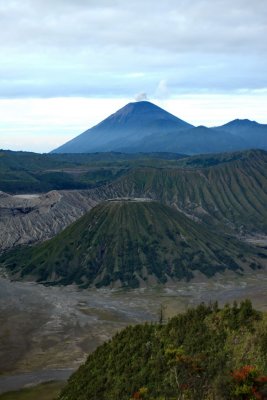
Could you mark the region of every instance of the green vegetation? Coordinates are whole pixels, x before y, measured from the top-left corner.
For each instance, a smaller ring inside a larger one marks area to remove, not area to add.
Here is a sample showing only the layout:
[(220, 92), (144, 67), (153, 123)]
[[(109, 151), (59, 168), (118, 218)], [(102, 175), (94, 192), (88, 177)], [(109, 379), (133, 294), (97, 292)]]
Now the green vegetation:
[[(266, 265), (266, 249), (254, 249), (226, 235), (267, 233), (267, 152), (259, 150), (241, 152), (189, 157), (170, 154), (142, 154), (126, 155), (121, 153), (89, 154), (61, 154), (40, 155), (29, 153), (0, 152), (0, 176), (5, 167), (16, 177), (30, 173), (32, 180), (39, 173), (38, 184), (55, 188), (70, 188), (74, 185), (97, 186), (107, 182), (92, 192), (98, 199), (134, 197), (153, 199), (160, 203), (108, 202), (99, 205), (88, 214), (51, 240), (33, 247), (15, 249), (1, 256), (0, 263), (7, 268), (15, 278), (31, 279), (50, 284), (68, 284), (75, 283), (82, 287), (92, 286), (119, 286), (135, 288), (142, 284), (166, 283), (170, 279), (192, 279), (195, 271), (200, 271), (208, 277), (228, 269), (240, 273), (248, 267), (255, 270)], [(23, 191), (27, 191), (23, 178), (21, 184)], [(14, 180), (14, 185), (19, 188)]]
[(0, 189), (9, 193), (29, 193), (44, 192), (54, 189), (85, 189), (97, 187), (101, 187), (98, 192), (99, 196), (103, 198), (118, 196), (150, 197), (167, 205), (176, 205), (180, 210), (224, 231), (233, 232), (243, 234), (257, 232), (267, 233), (267, 162), (267, 152), (262, 150), (250, 150), (241, 152), (203, 155), (188, 157), (170, 153), (142, 153), (134, 154), (112, 153), (76, 154), (40, 154), (20, 152), (0, 151)]
[(160, 400), (193, 399), (240, 400), (267, 399), (267, 315), (253, 310), (250, 300), (245, 300), (239, 306), (235, 304), (231, 307), (227, 304), (223, 309), (219, 309), (217, 304), (207, 306), (203, 304), (171, 319), (166, 325), (158, 324), (131, 326), (119, 333), (110, 341), (99, 347), (71, 377), (58, 400), (118, 400), (141, 399)]
[(228, 152), (224, 153), (208, 154), (203, 154), (192, 156), (185, 158), (181, 159), (178, 164), (186, 168), (204, 168), (226, 163), (245, 160), (252, 158), (259, 157), (266, 157), (266, 151), (262, 150), (243, 150), (245, 151)]
[(33, 278), (39, 282), (54, 284), (68, 284), (75, 283), (82, 287), (93, 285), (99, 287), (113, 285), (135, 288), (141, 283), (165, 283), (170, 279), (178, 280), (183, 279), (189, 280), (193, 278), (195, 270), (200, 271), (208, 277), (227, 269), (241, 273), (246, 266), (255, 269), (263, 267), (267, 254), (264, 249), (259, 256), (256, 250), (230, 237), (212, 232), (202, 225), (193, 221), (174, 209), (156, 202), (144, 201), (124, 201), (107, 201), (97, 206), (54, 238), (36, 246), (24, 248), (17, 248), (1, 256), (0, 261), (1, 265), (7, 268), (16, 278), (20, 277), (26, 279)]
[(123, 196), (150, 197), (161, 202), (172, 206), (176, 205), (181, 211), (196, 217), (210, 226), (215, 226), (221, 230), (230, 232), (234, 231), (243, 234), (254, 232), (267, 232), (267, 152), (257, 150), (236, 153), (202, 156), (196, 156), (177, 161), (176, 168), (141, 168), (133, 170), (103, 190), (109, 192), (116, 191), (116, 196)]
[(86, 189), (102, 185), (115, 179), (128, 172), (130, 168), (149, 166), (158, 166), (163, 167), (171, 165), (183, 156), (177, 154), (167, 153), (128, 154), (118, 153), (66, 154), (41, 154), (25, 152), (16, 152), (0, 150), (0, 187), (2, 191), (12, 194), (17, 193), (39, 193), (54, 190)]
[(0, 400), (54, 400), (59, 394), (62, 389), (66, 384), (65, 382), (49, 382), (47, 383), (43, 383), (33, 387), (24, 389), (17, 391), (8, 392), (0, 395)]

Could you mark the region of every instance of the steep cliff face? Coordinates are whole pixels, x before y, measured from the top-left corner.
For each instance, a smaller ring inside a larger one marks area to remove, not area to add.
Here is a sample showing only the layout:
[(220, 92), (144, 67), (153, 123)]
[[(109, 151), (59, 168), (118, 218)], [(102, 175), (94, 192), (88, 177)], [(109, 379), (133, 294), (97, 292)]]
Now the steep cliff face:
[(86, 191), (52, 191), (45, 194), (33, 196), (13, 196), (0, 192), (0, 252), (17, 245), (30, 244), (48, 239), (58, 233), (97, 204), (97, 196), (94, 192)]

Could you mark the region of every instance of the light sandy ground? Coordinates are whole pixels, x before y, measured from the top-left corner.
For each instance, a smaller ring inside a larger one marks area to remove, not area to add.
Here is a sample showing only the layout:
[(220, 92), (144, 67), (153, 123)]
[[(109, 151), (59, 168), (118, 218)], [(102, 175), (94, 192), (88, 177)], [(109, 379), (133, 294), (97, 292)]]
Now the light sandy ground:
[[(99, 345), (113, 336), (117, 331), (130, 324), (148, 321), (158, 321), (161, 307), (166, 320), (171, 316), (203, 301), (208, 302), (218, 300), (219, 304), (250, 298), (257, 309), (267, 311), (267, 274), (263, 272), (259, 274), (254, 273), (243, 277), (238, 277), (234, 274), (222, 277), (218, 276), (216, 280), (207, 280), (197, 279), (193, 282), (189, 283), (182, 282), (165, 288), (141, 289), (129, 291), (104, 289), (80, 290), (73, 286), (65, 287), (46, 287), (35, 283), (11, 282), (5, 277), (0, 277), (0, 372), (5, 375), (0, 379), (0, 392), (8, 390), (13, 386), (17, 388), (23, 387), (25, 382), (33, 384), (45, 380), (56, 379), (61, 376), (68, 376), (71, 370), (76, 369), (86, 358), (87, 354), (95, 349)], [(25, 377), (25, 372), (29, 372)]]
[(23, 194), (19, 195), (15, 195), (12, 197), (24, 199), (29, 199), (38, 198), (42, 195), (38, 194)]
[(190, 283), (183, 282), (164, 288), (142, 289), (128, 291), (104, 289), (98, 290), (94, 289), (80, 290), (73, 286), (65, 287), (46, 287), (35, 283), (11, 282), (4, 277), (0, 278), (0, 372), (5, 373), (13, 373), (31, 371), (36, 371), (41, 369), (74, 368), (84, 361), (88, 353), (94, 350), (97, 346), (110, 338), (114, 333), (127, 325), (147, 321), (158, 321), (161, 305), (167, 318), (198, 303), (218, 300), (220, 304), (250, 297), (256, 309), (267, 310), (267, 273), (248, 274), (245, 278), (232, 275), (225, 277), (219, 277), (215, 280), (201, 280)]

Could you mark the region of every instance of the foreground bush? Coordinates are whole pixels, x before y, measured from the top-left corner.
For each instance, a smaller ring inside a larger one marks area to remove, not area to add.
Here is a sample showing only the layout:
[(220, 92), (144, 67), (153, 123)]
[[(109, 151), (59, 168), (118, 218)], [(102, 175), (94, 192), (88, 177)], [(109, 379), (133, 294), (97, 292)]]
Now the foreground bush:
[(216, 304), (207, 306), (203, 304), (171, 319), (166, 325), (158, 324), (148, 324), (129, 327), (118, 334), (110, 341), (101, 346), (96, 350), (70, 379), (68, 384), (60, 396), (59, 400), (117, 400), (142, 399), (146, 400), (209, 399), (250, 400), (267, 398), (266, 386), (267, 364), (267, 322), (266, 315), (253, 309), (250, 301), (246, 300), (239, 305), (226, 306), (220, 310)]

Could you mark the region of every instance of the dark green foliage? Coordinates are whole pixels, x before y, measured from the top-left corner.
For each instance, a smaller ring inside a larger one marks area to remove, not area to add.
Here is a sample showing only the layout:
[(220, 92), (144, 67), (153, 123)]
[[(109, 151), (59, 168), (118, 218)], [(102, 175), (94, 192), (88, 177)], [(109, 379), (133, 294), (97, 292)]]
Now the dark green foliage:
[[(174, 209), (155, 202), (125, 201), (107, 201), (97, 206), (54, 238), (36, 246), (16, 249), (0, 256), (0, 263), (9, 269), (14, 276), (25, 278), (29, 276), (41, 282), (63, 284), (75, 283), (83, 287), (94, 285), (98, 287), (116, 285), (133, 288), (139, 287), (140, 281), (148, 283), (152, 275), (155, 282), (163, 284), (169, 279), (179, 280), (184, 279), (188, 281), (194, 277), (194, 271), (199, 270), (208, 277), (228, 269), (235, 271), (242, 271), (243, 266), (251, 264), (257, 259), (256, 251), (236, 240), (229, 241), (227, 236), (215, 234)], [(240, 253), (246, 256), (246, 264), (240, 260)]]
[[(267, 231), (267, 175), (267, 153), (263, 151), (254, 151), (182, 158), (172, 154), (143, 154), (127, 155), (119, 153), (93, 154), (60, 154), (41, 155), (30, 153), (0, 151), (0, 173), (21, 191), (35, 190), (42, 181), (42, 191), (47, 184), (57, 188), (93, 186), (112, 180), (113, 182), (96, 190), (97, 195), (106, 199), (114, 197), (148, 197), (178, 209), (193, 217), (192, 221), (174, 209), (154, 203), (103, 203), (52, 240), (31, 248), (16, 249), (1, 256), (0, 262), (6, 266), (15, 277), (31, 278), (41, 282), (63, 284), (75, 283), (82, 287), (90, 285), (103, 286), (116, 285), (135, 288), (142, 281), (149, 285), (153, 275), (153, 282), (164, 284), (169, 278), (191, 280), (197, 270), (209, 277), (228, 269), (242, 274), (248, 266), (255, 271), (266, 265), (267, 249), (257, 250), (219, 232), (233, 233), (233, 229), (242, 234), (255, 231)], [(22, 177), (21, 187), (16, 181)], [(25, 208), (24, 213), (32, 211)], [(22, 186), (27, 181), (29, 186)]]
[(29, 193), (44, 192), (54, 189), (82, 189), (102, 186), (97, 194), (104, 199), (116, 196), (124, 197), (128, 196), (145, 197), (150, 197), (167, 205), (176, 206), (185, 213), (197, 218), (203, 222), (230, 233), (234, 231), (243, 234), (254, 232), (267, 232), (267, 174), (267, 152), (260, 150), (250, 150), (248, 151), (188, 157), (170, 153), (125, 154), (121, 153), (71, 154), (41, 154), (18, 152), (0, 151), (0, 189), (9, 193)]
[(138, 197), (146, 196), (166, 204), (177, 207), (184, 212), (212, 226), (231, 233), (234, 231), (243, 234), (261, 231), (267, 233), (267, 152), (258, 150), (244, 152), (220, 154), (212, 156), (213, 166), (209, 166), (211, 156), (199, 156), (185, 158), (177, 161), (176, 166), (172, 165), (171, 168), (136, 168), (112, 184), (117, 195), (124, 196), (134, 195)]
[(244, 300), (239, 307), (235, 301), (231, 307), (227, 304), (224, 308), (222, 312), (223, 314), (223, 318), (227, 327), (231, 329), (238, 329), (238, 327), (245, 324), (247, 329), (252, 329), (255, 321), (260, 319), (260, 313), (253, 309), (250, 300)]
[[(220, 310), (217, 304), (207, 306), (203, 304), (171, 319), (166, 325), (140, 325), (127, 328), (117, 335), (109, 342), (98, 348), (69, 380), (68, 384), (58, 399), (63, 400), (92, 400), (96, 399), (107, 400), (127, 400), (131, 398), (162, 399), (171, 400), (179, 398), (196, 400), (207, 399), (231, 399), (235, 389), (231, 374), (234, 370), (244, 366), (244, 358), (263, 374), (267, 372), (267, 363), (265, 351), (255, 332), (266, 329), (266, 320), (262, 313), (253, 310), (250, 302), (246, 299), (239, 307), (236, 303), (233, 307), (228, 306)], [(243, 341), (245, 336), (254, 350), (246, 349), (244, 345), (236, 352), (235, 344)], [(140, 393), (146, 393), (146, 397), (133, 397), (140, 389)]]
[(86, 189), (102, 185), (115, 179), (128, 172), (129, 168), (148, 166), (166, 166), (185, 156), (177, 154), (169, 153), (126, 154), (113, 152), (107, 153), (79, 154), (41, 154), (25, 152), (17, 152), (0, 150), (0, 190), (9, 193), (37, 193), (46, 192), (52, 190), (75, 189)]

